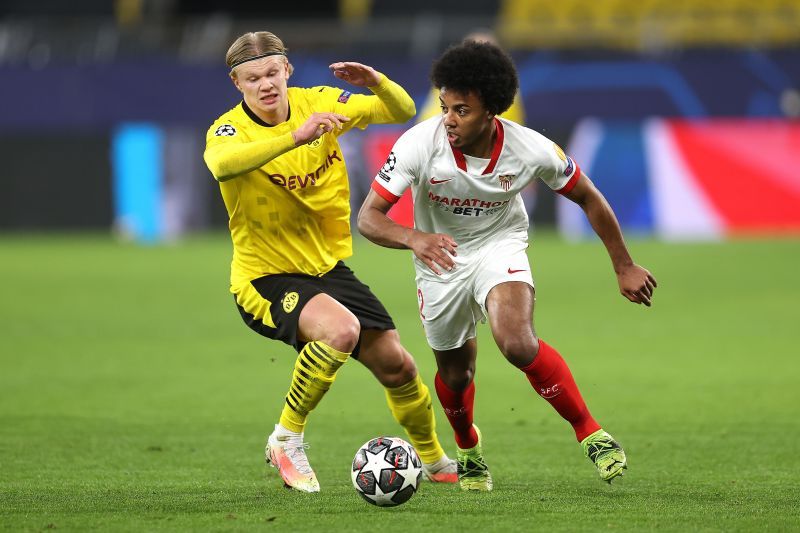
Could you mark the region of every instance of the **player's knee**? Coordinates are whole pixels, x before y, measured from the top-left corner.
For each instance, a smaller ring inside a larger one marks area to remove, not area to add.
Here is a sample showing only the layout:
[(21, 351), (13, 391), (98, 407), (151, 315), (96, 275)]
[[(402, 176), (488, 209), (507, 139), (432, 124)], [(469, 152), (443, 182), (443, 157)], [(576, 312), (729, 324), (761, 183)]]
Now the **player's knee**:
[(522, 367), (526, 366), (532, 362), (536, 353), (538, 352), (538, 341), (533, 335), (521, 337), (519, 336), (508, 336), (498, 341), (498, 346), (501, 352), (510, 363), (518, 367)]
[(438, 372), (440, 378), (450, 390), (460, 392), (465, 390), (472, 382), (474, 378), (474, 367), (462, 368), (445, 368), (440, 366)]
[(383, 386), (392, 388), (404, 385), (411, 381), (417, 374), (416, 364), (411, 355), (398, 343), (384, 353), (380, 359), (379, 365), (374, 371), (376, 376)]
[(337, 350), (347, 353), (351, 353), (355, 348), (358, 342), (361, 333), (359, 321), (353, 314), (348, 317), (339, 319), (329, 329), (326, 340), (328, 344)]

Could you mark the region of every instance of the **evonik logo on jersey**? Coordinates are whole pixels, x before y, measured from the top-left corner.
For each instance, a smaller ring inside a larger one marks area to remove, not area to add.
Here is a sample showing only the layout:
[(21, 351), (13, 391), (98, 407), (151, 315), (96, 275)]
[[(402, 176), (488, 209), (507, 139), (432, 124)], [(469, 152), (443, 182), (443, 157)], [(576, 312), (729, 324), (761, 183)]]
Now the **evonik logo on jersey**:
[(321, 175), (337, 161), (342, 162), (341, 158), (338, 154), (336, 149), (327, 156), (326, 161), (315, 170), (304, 175), (294, 175), (286, 176), (277, 173), (273, 174), (268, 174), (268, 179), (275, 184), (284, 187), (289, 190), (302, 189), (310, 185), (315, 186)]

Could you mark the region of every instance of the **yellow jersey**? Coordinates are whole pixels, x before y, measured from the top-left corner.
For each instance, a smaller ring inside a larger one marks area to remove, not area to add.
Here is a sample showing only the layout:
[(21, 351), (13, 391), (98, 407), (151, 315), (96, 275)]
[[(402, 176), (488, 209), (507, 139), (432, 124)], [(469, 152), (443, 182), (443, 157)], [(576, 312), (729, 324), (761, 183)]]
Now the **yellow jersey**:
[[(285, 122), (272, 126), (264, 122), (242, 102), (218, 118), (208, 130), (204, 158), (213, 175), (220, 181), (220, 188), (229, 217), (229, 227), (233, 243), (233, 255), (231, 271), (231, 288), (269, 274), (300, 273), (319, 276), (332, 269), (338, 261), (352, 255), (348, 175), (337, 136), (354, 127), (364, 128), (371, 123), (405, 122), (415, 114), (414, 100), (398, 85), (382, 75), (380, 83), (371, 89), (374, 95), (360, 95), (332, 87), (288, 88), (289, 118)], [(302, 125), (313, 112), (336, 112), (351, 118), (342, 129), (324, 134), (317, 140), (295, 148), (291, 133)]]

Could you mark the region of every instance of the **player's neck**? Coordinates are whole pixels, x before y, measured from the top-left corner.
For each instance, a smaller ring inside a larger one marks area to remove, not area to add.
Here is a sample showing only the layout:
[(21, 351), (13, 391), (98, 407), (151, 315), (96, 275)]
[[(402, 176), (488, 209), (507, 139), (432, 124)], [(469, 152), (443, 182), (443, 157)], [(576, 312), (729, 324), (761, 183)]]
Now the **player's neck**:
[(487, 159), (491, 157), (493, 150), (497, 134), (495, 121), (492, 119), (485, 132), (477, 138), (469, 145), (464, 146), (461, 150), (464, 154), (473, 157)]
[(256, 110), (257, 115), (268, 124), (275, 126), (282, 123), (287, 121), (289, 116), (289, 107), (287, 102), (285, 106), (278, 110), (269, 113), (262, 110)]
[(288, 100), (273, 110), (265, 110), (253, 105), (248, 105), (249, 109), (261, 120), (272, 127), (287, 121), (289, 117), (289, 105)]

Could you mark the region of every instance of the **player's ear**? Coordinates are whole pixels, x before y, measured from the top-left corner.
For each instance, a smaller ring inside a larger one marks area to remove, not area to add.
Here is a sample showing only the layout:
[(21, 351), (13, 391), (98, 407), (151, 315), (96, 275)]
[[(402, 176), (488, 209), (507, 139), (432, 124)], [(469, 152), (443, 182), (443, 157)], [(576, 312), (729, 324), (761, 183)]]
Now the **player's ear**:
[(242, 90), (239, 84), (239, 82), (235, 71), (230, 72), (230, 78), (232, 82), (238, 91), (242, 92)]
[(286, 79), (288, 80), (292, 74), (294, 69), (292, 64), (286, 58), (285, 63), (286, 75)]
[(482, 106), (487, 120), (487, 121), (491, 121), (495, 116), (495, 114), (491, 113), (485, 103), (481, 100), (481, 108)]

